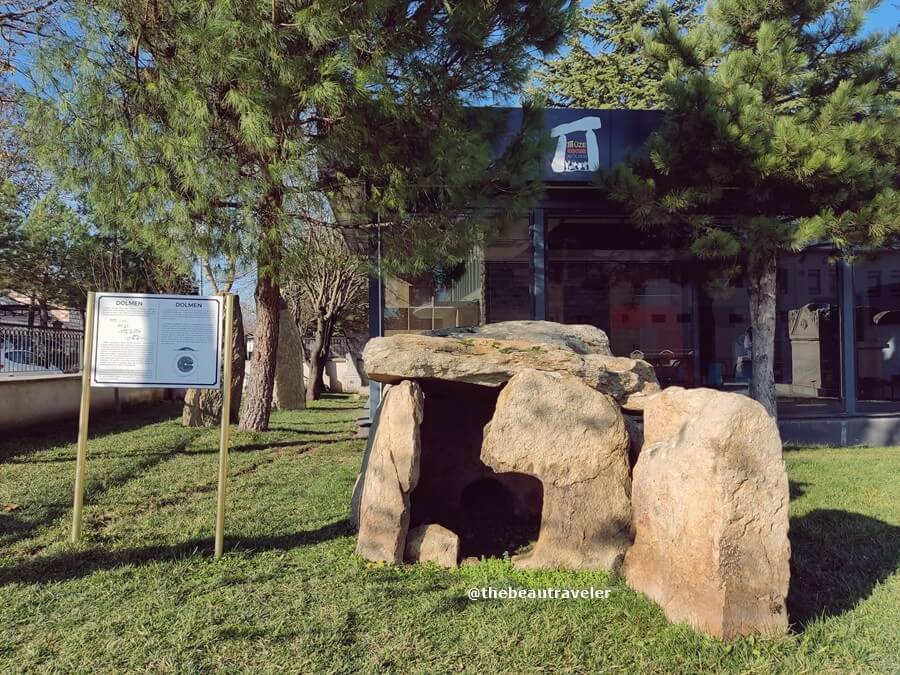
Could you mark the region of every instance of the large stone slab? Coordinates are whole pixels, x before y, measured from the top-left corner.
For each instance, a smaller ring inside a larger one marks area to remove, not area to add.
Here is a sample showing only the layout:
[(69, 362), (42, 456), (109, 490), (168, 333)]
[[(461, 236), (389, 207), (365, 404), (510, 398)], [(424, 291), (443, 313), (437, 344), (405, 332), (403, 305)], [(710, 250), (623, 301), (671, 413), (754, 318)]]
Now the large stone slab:
[(373, 440), (362, 480), (359, 508), (359, 529), (356, 553), (370, 561), (383, 561), (398, 564), (402, 564), (410, 515), (409, 492), (414, 489), (418, 480), (421, 449), (420, 432), (423, 416), (424, 396), (418, 383), (404, 381), (393, 387), (386, 393), (379, 411), (378, 427)]
[(406, 560), (410, 562), (434, 562), (443, 567), (450, 568), (457, 568), (460, 546), (459, 537), (452, 531), (438, 524), (425, 524), (408, 531), (406, 547)]
[[(648, 396), (660, 390), (652, 366), (644, 361), (609, 355), (600, 330), (577, 327), (569, 334), (565, 330), (573, 328), (550, 322), (507, 322), (470, 329), (469, 333), (458, 331), (444, 335), (403, 334), (374, 338), (367, 343), (362, 356), (369, 379), (390, 384), (406, 379), (438, 379), (494, 387), (501, 387), (516, 374), (525, 370), (569, 373), (594, 389), (609, 394), (625, 407), (640, 409)], [(525, 324), (520, 338), (516, 332), (518, 324)], [(545, 342), (540, 341), (544, 334), (550, 335)], [(504, 335), (502, 339), (490, 335)]]
[(754, 634), (781, 634), (789, 627), (785, 601), (788, 590), (790, 549), (788, 537), (789, 490), (777, 425), (760, 404), (742, 395), (703, 389), (685, 390), (674, 386), (651, 398), (644, 409), (644, 444), (633, 471), (632, 494), (635, 540), (625, 559), (624, 575), (629, 585), (659, 603), (671, 621), (686, 623), (720, 638)]
[(498, 472), (516, 472), (530, 475), (540, 479), (544, 487), (540, 534), (532, 551), (514, 559), (516, 565), (523, 568), (612, 569), (617, 566), (630, 543), (630, 483), (628, 457), (629, 437), (621, 411), (612, 398), (589, 387), (571, 375), (525, 370), (513, 376), (498, 398), (495, 414), (486, 428), (481, 460)]
[(612, 357), (608, 337), (604, 331), (591, 325), (577, 324), (564, 324), (547, 321), (520, 320), (494, 323), (468, 327), (443, 329), (431, 331), (430, 335), (468, 339), (475, 337), (499, 340), (515, 340), (529, 342), (536, 344), (549, 344), (567, 348), (579, 354), (599, 354)]

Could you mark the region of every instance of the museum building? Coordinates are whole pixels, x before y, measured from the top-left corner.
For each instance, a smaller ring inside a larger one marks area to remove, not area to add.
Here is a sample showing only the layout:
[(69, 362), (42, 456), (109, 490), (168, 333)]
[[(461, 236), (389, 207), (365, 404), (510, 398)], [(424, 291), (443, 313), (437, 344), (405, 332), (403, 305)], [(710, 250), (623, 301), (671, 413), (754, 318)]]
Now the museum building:
[[(657, 111), (549, 109), (544, 112), (544, 129), (553, 142), (541, 163), (544, 196), (526, 218), (505, 228), (484, 250), (472, 251), (461, 276), (437, 289), (432, 280), (389, 278), (370, 287), (370, 329), (373, 336), (521, 319), (537, 319), (598, 326), (608, 334), (614, 355), (641, 357), (654, 365), (661, 384), (747, 391), (753, 346), (746, 291), (738, 280), (729, 288), (712, 292), (708, 268), (688, 251), (667, 247), (658, 234), (636, 228), (596, 185), (595, 170), (612, 168), (638, 149), (662, 118)], [(775, 374), (780, 423), (786, 440), (881, 444), (900, 442), (900, 250), (860, 251), (851, 262), (830, 246), (814, 246), (798, 253), (782, 252), (778, 258)], [(520, 126), (522, 111), (508, 108), (510, 134)]]

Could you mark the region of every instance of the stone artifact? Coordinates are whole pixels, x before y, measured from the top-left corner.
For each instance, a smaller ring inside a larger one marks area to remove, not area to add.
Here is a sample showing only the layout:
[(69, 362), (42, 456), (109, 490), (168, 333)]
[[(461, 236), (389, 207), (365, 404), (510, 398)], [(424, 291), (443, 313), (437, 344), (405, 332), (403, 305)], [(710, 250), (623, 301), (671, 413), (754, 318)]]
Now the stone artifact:
[(544, 487), (540, 535), (533, 550), (513, 560), (517, 566), (525, 568), (612, 569), (622, 558), (630, 543), (631, 506), (628, 455), (629, 439), (622, 413), (611, 397), (591, 389), (580, 380), (570, 375), (525, 370), (512, 377), (499, 396), (495, 413), (486, 431), (481, 456), (485, 463), (497, 472), (520, 472), (540, 479)]
[(427, 524), (409, 530), (407, 537), (406, 552), (405, 559), (410, 562), (434, 562), (444, 567), (451, 568), (457, 567), (459, 552), (459, 537), (454, 533), (446, 528), (436, 524)]
[(839, 313), (836, 306), (810, 303), (788, 311), (788, 336), (790, 340), (791, 383), (782, 385), (786, 388), (791, 396), (809, 397), (836, 396), (839, 390), (840, 371), (839, 367), (840, 357)]
[(279, 327), (275, 377), (273, 392), (273, 407), (279, 410), (300, 410), (306, 408), (306, 395), (304, 381), (302, 340), (291, 310), (284, 306), (279, 313)]
[(388, 385), (370, 431), (369, 443), (353, 496), (353, 518), (359, 529), (357, 553), (368, 560), (396, 563), (430, 560), (449, 567), (494, 555), (512, 554), (516, 567), (621, 570), (630, 586), (658, 602), (669, 618), (717, 636), (784, 633), (788, 624), (785, 603), (789, 579), (788, 487), (777, 426), (760, 405), (745, 396), (704, 389), (659, 388), (652, 366), (642, 360), (612, 356), (605, 333), (591, 326), (567, 326), (548, 322), (518, 321), (372, 339), (362, 353), (368, 378)]
[(379, 424), (372, 446), (361, 492), (357, 554), (369, 560), (402, 564), (409, 521), (409, 493), (415, 487), (419, 477), (420, 431), (423, 414), (423, 394), (418, 384), (407, 381), (393, 387), (387, 394), (380, 411)]
[(671, 621), (684, 622), (723, 639), (739, 635), (785, 633), (788, 623), (785, 599), (788, 591), (790, 547), (788, 537), (788, 484), (777, 425), (760, 404), (744, 396), (705, 389), (687, 390), (672, 386), (650, 400), (644, 411), (644, 445), (633, 471), (632, 496), (635, 540), (625, 559), (624, 574), (629, 585), (659, 603)]
[(467, 327), (435, 330), (430, 333), (432, 335), (462, 339), (477, 337), (498, 340), (516, 340), (529, 342), (535, 344), (548, 344), (567, 348), (579, 354), (597, 354), (612, 356), (607, 335), (601, 330), (591, 325), (566, 324), (544, 321), (518, 320)]
[[(474, 331), (469, 338), (459, 331), (442, 336), (414, 334), (401, 334), (371, 339), (364, 349), (363, 356), (368, 377), (379, 382), (392, 383), (407, 379), (433, 379), (494, 387), (502, 386), (516, 373), (529, 369), (551, 372), (565, 372), (577, 377), (590, 387), (609, 394), (626, 407), (640, 409), (647, 395), (657, 392), (659, 388), (653, 368), (645, 361), (605, 354), (602, 340), (588, 334), (579, 339), (567, 338), (564, 325), (550, 342), (538, 342), (540, 332), (532, 324), (559, 325), (548, 322), (508, 322), (523, 325), (524, 337), (515, 337), (514, 328), (502, 323), (488, 333), (507, 335), (504, 339), (485, 336), (483, 332)], [(596, 351), (576, 351), (570, 343), (582, 350), (591, 348)], [(544, 326), (543, 331), (550, 332), (550, 328)]]

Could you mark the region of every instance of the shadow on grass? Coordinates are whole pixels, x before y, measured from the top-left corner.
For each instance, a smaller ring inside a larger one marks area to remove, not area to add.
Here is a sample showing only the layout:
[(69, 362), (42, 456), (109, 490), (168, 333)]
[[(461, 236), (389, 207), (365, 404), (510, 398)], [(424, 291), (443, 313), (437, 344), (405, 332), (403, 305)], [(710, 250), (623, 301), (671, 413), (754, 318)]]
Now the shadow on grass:
[[(192, 556), (211, 556), (213, 552), (213, 541), (211, 537), (207, 539), (196, 539), (173, 545), (163, 546), (151, 546), (117, 550), (99, 548), (39, 557), (6, 567), (0, 567), (0, 586), (16, 583), (38, 583), (64, 581), (83, 577), (102, 570), (110, 571), (125, 565), (138, 565), (182, 559)], [(226, 552), (252, 553), (273, 550), (286, 551), (302, 546), (317, 544), (350, 535), (354, 530), (346, 518), (316, 529), (283, 535), (226, 538), (225, 544)]]
[(791, 501), (803, 496), (806, 492), (806, 488), (808, 485), (808, 483), (804, 482), (789, 480), (789, 497)]
[(791, 583), (787, 601), (790, 620), (794, 631), (799, 632), (817, 618), (838, 615), (851, 609), (871, 594), (875, 586), (886, 579), (896, 571), (900, 562), (900, 528), (871, 517), (840, 510), (816, 509), (803, 516), (791, 519), (789, 533), (792, 547), (791, 570)]
[[(342, 434), (353, 433), (350, 431), (345, 431), (342, 429), (335, 429), (332, 431), (325, 429), (304, 429), (302, 423), (292, 427), (269, 427), (269, 431), (276, 431), (285, 432), (293, 434), (300, 434), (304, 436), (333, 436), (337, 434)], [(350, 424), (344, 420), (339, 420), (336, 422), (320, 422), (315, 425), (319, 427), (330, 424), (340, 424), (349, 428)]]
[[(91, 413), (90, 440), (93, 441), (111, 435), (137, 430), (149, 425), (173, 420), (181, 415), (181, 406), (168, 402), (161, 403), (126, 406), (119, 417), (113, 412)], [(0, 461), (50, 449), (62, 445), (75, 443), (77, 438), (77, 421), (66, 420), (60, 422), (19, 430), (0, 443)]]
[[(307, 449), (350, 441), (355, 439), (349, 432), (335, 432), (330, 435), (335, 437), (326, 439), (314, 438), (306, 439), (307, 432), (297, 432), (300, 438), (291, 440), (259, 443), (237, 444), (229, 446), (229, 454), (237, 454), (285, 448), (294, 446)], [(201, 457), (205, 455), (218, 455), (219, 451), (218, 447), (212, 447), (200, 449), (186, 449), (193, 439), (179, 447), (160, 451), (91, 452), (89, 456), (88, 469), (92, 461), (100, 460), (157, 457), (162, 459), (179, 456), (192, 457)], [(36, 459), (32, 458), (8, 460), (3, 463), (12, 465), (51, 464), (71, 464), (74, 472), (75, 461), (72, 456), (43, 459)]]
[[(187, 447), (194, 438), (190, 436), (181, 439), (163, 453), (136, 453), (136, 461), (113, 472), (105, 475), (99, 480), (92, 476), (90, 458), (87, 463), (86, 474), (85, 499), (89, 504), (99, 496), (126, 484), (137, 476), (148, 472), (172, 456), (187, 453)], [(42, 527), (47, 526), (54, 521), (65, 511), (57, 504), (47, 504), (39, 515), (31, 520), (19, 519), (9, 519), (8, 514), (3, 514), (0, 518), (0, 538), (6, 546), (32, 536)], [(34, 460), (33, 463), (60, 462), (71, 463), (74, 480), (75, 461), (72, 457), (55, 460)], [(32, 461), (25, 460), (17, 463), (32, 463)], [(129, 457), (121, 454), (118, 458)]]

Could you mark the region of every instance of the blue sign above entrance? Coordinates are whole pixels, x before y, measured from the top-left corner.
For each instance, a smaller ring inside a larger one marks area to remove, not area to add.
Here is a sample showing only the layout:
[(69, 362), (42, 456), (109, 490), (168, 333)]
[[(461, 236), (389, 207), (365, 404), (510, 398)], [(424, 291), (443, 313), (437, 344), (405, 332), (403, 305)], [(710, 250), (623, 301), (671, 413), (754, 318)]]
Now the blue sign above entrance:
[[(548, 149), (541, 161), (541, 178), (547, 183), (590, 183), (596, 171), (609, 169), (624, 162), (628, 155), (636, 153), (652, 132), (661, 123), (662, 114), (658, 111), (632, 110), (548, 108), (544, 112), (544, 127), (548, 140)], [(508, 114), (507, 138), (500, 139), (499, 150), (522, 126), (522, 109), (510, 108)]]

